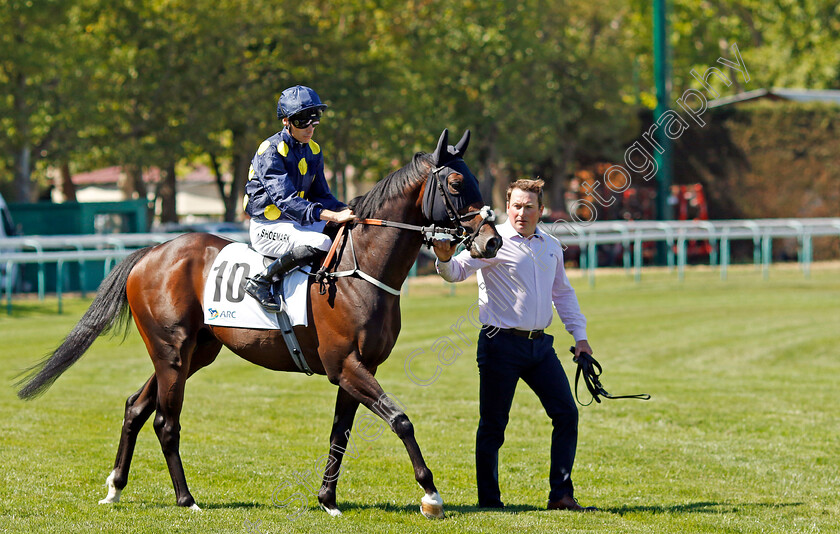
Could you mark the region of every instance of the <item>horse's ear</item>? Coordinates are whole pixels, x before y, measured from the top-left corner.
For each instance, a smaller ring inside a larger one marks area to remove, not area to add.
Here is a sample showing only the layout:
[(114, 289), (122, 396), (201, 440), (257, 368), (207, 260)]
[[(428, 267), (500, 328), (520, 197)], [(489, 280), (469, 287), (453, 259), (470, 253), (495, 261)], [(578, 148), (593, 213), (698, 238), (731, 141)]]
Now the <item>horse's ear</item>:
[(460, 140), (455, 146), (455, 152), (454, 156), (457, 158), (462, 158), (466, 150), (470, 140), (470, 131), (471, 130), (467, 129)]
[(444, 129), (440, 137), (435, 151), (433, 154), (433, 158), (436, 166), (441, 166), (443, 162), (447, 160), (449, 156), (448, 151), (448, 129)]

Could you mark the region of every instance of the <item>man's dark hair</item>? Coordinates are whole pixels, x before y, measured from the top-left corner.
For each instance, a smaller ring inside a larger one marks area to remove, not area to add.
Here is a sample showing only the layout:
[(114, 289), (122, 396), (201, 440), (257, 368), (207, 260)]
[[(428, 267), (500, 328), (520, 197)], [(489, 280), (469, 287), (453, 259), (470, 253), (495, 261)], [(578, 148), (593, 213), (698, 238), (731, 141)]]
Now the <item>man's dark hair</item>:
[(538, 197), (538, 206), (543, 206), (542, 196), (543, 192), (543, 187), (545, 183), (542, 179), (530, 180), (532, 179), (519, 179), (510, 184), (506, 192), (506, 203), (509, 203), (512, 191), (515, 189), (519, 189), (528, 192), (536, 193)]

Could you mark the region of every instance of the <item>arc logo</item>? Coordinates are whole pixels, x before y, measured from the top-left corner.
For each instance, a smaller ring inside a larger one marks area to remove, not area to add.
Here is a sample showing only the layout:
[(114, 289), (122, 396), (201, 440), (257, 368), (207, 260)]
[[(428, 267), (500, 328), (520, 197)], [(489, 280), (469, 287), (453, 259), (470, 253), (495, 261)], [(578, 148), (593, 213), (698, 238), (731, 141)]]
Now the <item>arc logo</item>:
[(210, 319), (223, 318), (227, 318), (236, 319), (236, 311), (231, 311), (217, 310), (213, 308), (208, 308), (209, 316), (210, 314)]

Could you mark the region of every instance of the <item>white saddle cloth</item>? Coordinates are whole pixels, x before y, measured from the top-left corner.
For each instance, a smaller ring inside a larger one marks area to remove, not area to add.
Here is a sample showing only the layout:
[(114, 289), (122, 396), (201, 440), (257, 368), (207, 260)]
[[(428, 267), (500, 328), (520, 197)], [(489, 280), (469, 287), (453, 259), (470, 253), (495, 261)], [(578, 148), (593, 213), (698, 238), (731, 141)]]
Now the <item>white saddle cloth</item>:
[[(280, 329), (277, 314), (268, 312), (253, 298), (243, 290), (246, 279), (263, 271), (266, 264), (266, 258), (243, 243), (233, 243), (224, 247), (214, 261), (205, 286), (203, 297), (204, 319), (206, 325), (259, 329)], [(283, 286), (288, 315), (292, 324), (307, 326), (308, 275), (300, 270), (296, 270), (284, 278)]]

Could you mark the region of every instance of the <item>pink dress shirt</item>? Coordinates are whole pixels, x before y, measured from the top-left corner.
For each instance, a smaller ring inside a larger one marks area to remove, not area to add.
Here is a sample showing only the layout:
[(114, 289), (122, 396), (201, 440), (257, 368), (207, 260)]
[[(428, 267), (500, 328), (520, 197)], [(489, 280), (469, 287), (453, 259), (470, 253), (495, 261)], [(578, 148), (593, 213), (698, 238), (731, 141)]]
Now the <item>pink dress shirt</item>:
[(483, 324), (503, 328), (513, 328), (523, 330), (542, 330), (549, 326), (553, 318), (552, 303), (569, 333), (578, 341), (587, 339), (585, 318), (565, 272), (561, 245), (556, 239), (537, 228), (536, 233), (528, 238), (522, 236), (507, 222), (496, 227), (505, 242), (495, 257), (490, 259), (472, 258), (468, 251), (463, 251), (446, 262), (436, 261), (437, 272), (447, 281), (456, 282), (465, 280), (476, 271), (479, 290), (479, 319)]

